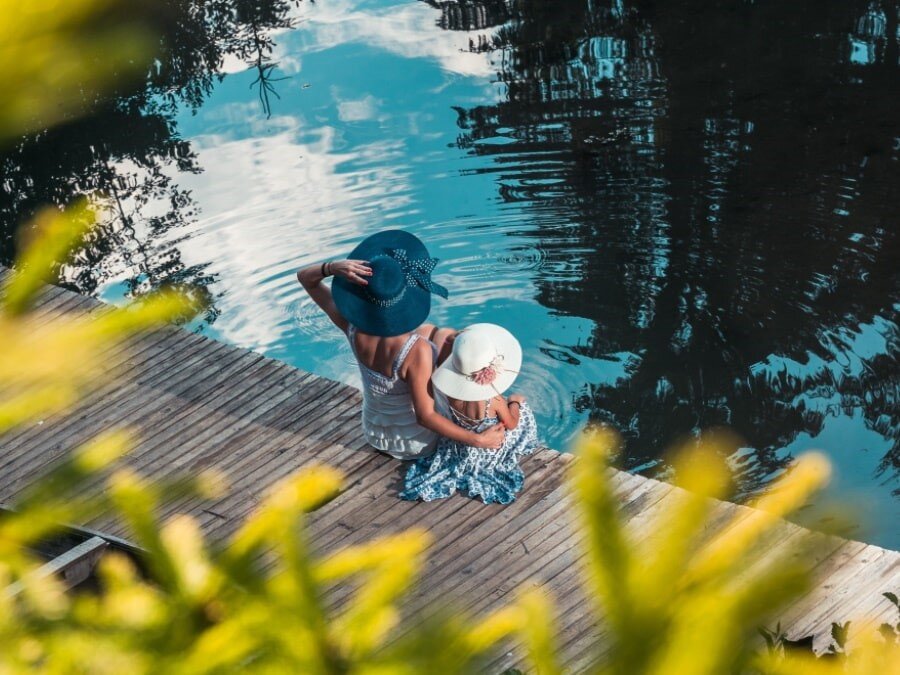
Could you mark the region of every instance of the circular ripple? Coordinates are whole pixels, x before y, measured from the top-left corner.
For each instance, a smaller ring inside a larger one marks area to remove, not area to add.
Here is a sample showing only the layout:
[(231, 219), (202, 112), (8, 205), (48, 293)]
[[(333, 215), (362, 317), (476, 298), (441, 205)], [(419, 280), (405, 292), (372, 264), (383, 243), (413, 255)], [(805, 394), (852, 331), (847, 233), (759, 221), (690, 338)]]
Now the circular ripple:
[(292, 325), (301, 333), (314, 341), (325, 342), (333, 341), (336, 329), (326, 314), (312, 301), (305, 297), (290, 302), (285, 306), (284, 310)]
[(560, 372), (544, 368), (529, 366), (518, 379), (510, 391), (524, 394), (534, 410), (538, 426), (539, 438), (556, 449), (563, 451), (568, 449), (568, 445), (579, 425), (573, 425), (573, 418), (577, 417), (574, 406), (574, 396), (569, 387), (560, 376)]
[(546, 261), (547, 255), (543, 249), (537, 246), (521, 245), (512, 248), (496, 256), (496, 261), (499, 267), (509, 273), (535, 271), (543, 268)]

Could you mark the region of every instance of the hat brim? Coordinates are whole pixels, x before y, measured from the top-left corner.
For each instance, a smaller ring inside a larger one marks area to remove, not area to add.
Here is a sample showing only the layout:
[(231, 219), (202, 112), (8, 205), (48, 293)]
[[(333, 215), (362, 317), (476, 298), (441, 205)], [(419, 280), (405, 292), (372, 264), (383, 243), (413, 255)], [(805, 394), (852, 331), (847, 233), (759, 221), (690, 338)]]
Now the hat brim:
[[(337, 276), (332, 283), (332, 296), (339, 312), (350, 323), (364, 333), (384, 337), (396, 336), (412, 331), (424, 323), (430, 313), (431, 303), (431, 292), (418, 287), (408, 286), (400, 300), (390, 307), (379, 307), (370, 300), (365, 291), (365, 287), (348, 281)], [(402, 230), (386, 230), (367, 237), (350, 252), (347, 258), (367, 261), (379, 255), (388, 255), (393, 249), (404, 249), (410, 258), (428, 257), (427, 247), (414, 235)]]
[(476, 328), (485, 332), (486, 336), (495, 346), (498, 354), (503, 356), (503, 368), (492, 384), (481, 385), (471, 380), (468, 373), (460, 373), (453, 368), (451, 358), (446, 359), (442, 365), (436, 369), (431, 378), (435, 387), (446, 395), (459, 400), (470, 401), (479, 401), (488, 400), (498, 395), (502, 395), (514, 382), (521, 368), (522, 360), (522, 349), (517, 339), (506, 329), (494, 324), (473, 324), (464, 330), (471, 330)]

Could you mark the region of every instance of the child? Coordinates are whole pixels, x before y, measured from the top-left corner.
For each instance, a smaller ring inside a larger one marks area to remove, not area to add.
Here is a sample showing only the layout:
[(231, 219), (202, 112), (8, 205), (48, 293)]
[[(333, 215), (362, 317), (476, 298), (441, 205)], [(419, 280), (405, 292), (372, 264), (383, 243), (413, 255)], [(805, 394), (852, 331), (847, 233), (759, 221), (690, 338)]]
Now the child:
[(464, 429), (477, 433), (500, 423), (506, 427), (505, 440), (499, 449), (478, 448), (445, 438), (440, 439), (434, 454), (416, 461), (407, 472), (401, 498), (409, 500), (421, 499), (427, 501), (451, 496), (458, 489), (487, 503), (510, 504), (524, 485), (524, 475), (518, 464), (519, 457), (532, 453), (538, 445), (536, 425), (533, 414), (521, 395), (513, 395), (506, 399), (501, 394), (511, 386), (519, 371), (522, 357), (520, 344), (510, 332), (498, 325), (482, 323), (469, 326), (454, 341), (451, 355), (432, 375), (432, 385), (448, 397), (454, 422)]

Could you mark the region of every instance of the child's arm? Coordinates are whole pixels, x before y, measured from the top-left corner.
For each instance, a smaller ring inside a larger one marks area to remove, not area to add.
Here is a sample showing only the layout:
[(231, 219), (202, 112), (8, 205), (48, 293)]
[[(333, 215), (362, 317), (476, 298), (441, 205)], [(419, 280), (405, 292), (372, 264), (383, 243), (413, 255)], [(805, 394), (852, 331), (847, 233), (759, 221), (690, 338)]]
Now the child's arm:
[(497, 396), (492, 400), (491, 404), (500, 420), (508, 430), (515, 429), (519, 421), (520, 406), (525, 400), (524, 396), (516, 394), (510, 396), (508, 401), (501, 396)]
[(406, 372), (401, 372), (401, 376), (410, 386), (412, 400), (418, 423), (422, 426), (450, 439), (472, 446), (482, 448), (500, 448), (506, 434), (502, 424), (498, 424), (480, 433), (469, 431), (455, 424), (435, 410), (430, 378), (433, 371), (433, 358), (430, 344), (420, 340), (413, 347), (404, 364)]
[(510, 430), (515, 428), (518, 423), (518, 406), (509, 406), (504, 396), (496, 396), (491, 401), (490, 405), (496, 415), (505, 427)]

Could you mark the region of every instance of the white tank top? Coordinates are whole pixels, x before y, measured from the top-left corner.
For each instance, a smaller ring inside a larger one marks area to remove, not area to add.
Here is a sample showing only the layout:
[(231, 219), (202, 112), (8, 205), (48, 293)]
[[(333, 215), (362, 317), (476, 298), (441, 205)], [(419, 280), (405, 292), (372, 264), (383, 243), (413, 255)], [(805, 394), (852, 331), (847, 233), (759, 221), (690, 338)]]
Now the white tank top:
[[(399, 459), (414, 459), (429, 455), (434, 451), (438, 437), (437, 433), (418, 425), (409, 385), (399, 377), (399, 370), (416, 341), (420, 339), (426, 340), (431, 345), (435, 362), (437, 358), (437, 347), (432, 343), (414, 332), (404, 344), (393, 363), (390, 377), (369, 368), (359, 361), (355, 343), (356, 327), (350, 324), (347, 335), (360, 369), (363, 387), (363, 401), (362, 424), (367, 442), (377, 449)], [(435, 409), (446, 417), (449, 409), (445, 398), (435, 389)]]

